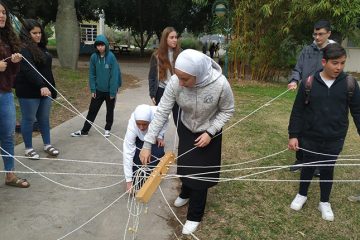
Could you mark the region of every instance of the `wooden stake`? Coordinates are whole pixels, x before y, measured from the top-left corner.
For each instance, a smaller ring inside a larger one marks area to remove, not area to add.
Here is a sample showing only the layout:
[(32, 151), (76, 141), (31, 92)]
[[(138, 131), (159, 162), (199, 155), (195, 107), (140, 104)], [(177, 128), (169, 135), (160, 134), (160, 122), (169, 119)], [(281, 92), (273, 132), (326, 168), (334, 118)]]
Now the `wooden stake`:
[(169, 165), (175, 163), (175, 155), (171, 152), (167, 152), (160, 160), (160, 161), (139, 191), (138, 191), (136, 195), (136, 199), (141, 202), (146, 203), (148, 202), (160, 184), (162, 177), (167, 173), (169, 169)]

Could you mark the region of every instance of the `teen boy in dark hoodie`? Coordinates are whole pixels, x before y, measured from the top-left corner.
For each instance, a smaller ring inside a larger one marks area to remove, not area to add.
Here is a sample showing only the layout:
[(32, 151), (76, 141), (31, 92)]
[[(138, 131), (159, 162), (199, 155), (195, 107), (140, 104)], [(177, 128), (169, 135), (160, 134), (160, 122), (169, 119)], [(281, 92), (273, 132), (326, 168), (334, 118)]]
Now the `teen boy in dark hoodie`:
[[(294, 210), (299, 211), (307, 200), (307, 192), (315, 169), (314, 164), (319, 165), (320, 173), (320, 189), (321, 193), (320, 202), (318, 208), (321, 213), (324, 220), (333, 221), (334, 217), (329, 201), (332, 185), (334, 167), (336, 160), (342, 149), (348, 128), (349, 122), (348, 116), (349, 108), (354, 120), (358, 133), (360, 133), (360, 92), (358, 84), (356, 82), (352, 96), (349, 99), (347, 76), (343, 71), (346, 59), (346, 51), (338, 44), (334, 43), (326, 46), (323, 51), (323, 57), (322, 62), (323, 70), (315, 73), (312, 85), (311, 90), (307, 95), (305, 85), (301, 84), (294, 103), (290, 118), (288, 131), (289, 135), (288, 149), (298, 151), (300, 147), (304, 149), (303, 154), (303, 163), (309, 163), (313, 166), (303, 166), (301, 171), (299, 192), (292, 202), (290, 207)], [(299, 136), (302, 140), (300, 146), (298, 140)], [(321, 164), (326, 164), (326, 166), (321, 166)]]
[(118, 89), (121, 85), (121, 74), (119, 65), (115, 56), (109, 49), (109, 43), (104, 35), (98, 35), (95, 41), (94, 45), (97, 51), (90, 56), (89, 81), (89, 85), (92, 96), (87, 118), (82, 129), (70, 134), (74, 137), (87, 136), (91, 127), (91, 123), (93, 123), (102, 104), (105, 100), (107, 109), (105, 131), (104, 136), (109, 138), (111, 129), (113, 122), (113, 116), (115, 104), (115, 99)]

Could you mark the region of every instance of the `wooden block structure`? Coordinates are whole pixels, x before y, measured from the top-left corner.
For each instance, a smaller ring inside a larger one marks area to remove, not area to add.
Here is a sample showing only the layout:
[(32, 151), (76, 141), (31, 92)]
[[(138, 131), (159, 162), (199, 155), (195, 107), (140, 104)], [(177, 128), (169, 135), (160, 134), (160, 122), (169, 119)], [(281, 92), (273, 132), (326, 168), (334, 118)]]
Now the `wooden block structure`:
[(160, 161), (139, 191), (137, 192), (136, 197), (137, 200), (143, 203), (147, 203), (150, 199), (160, 184), (162, 177), (167, 173), (169, 169), (169, 165), (176, 163), (175, 162), (175, 157), (174, 153), (170, 152), (167, 152), (160, 160)]

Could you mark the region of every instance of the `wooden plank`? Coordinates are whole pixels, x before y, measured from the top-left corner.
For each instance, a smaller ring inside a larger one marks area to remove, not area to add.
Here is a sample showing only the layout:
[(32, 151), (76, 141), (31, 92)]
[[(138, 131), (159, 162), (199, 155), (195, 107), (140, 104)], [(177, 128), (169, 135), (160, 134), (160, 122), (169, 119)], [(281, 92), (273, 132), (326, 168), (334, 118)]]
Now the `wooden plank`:
[(136, 199), (141, 202), (146, 203), (150, 200), (153, 194), (156, 190), (160, 184), (162, 177), (166, 175), (169, 169), (169, 165), (171, 165), (175, 163), (175, 157), (174, 153), (170, 152), (167, 152), (160, 160), (160, 161), (139, 191), (138, 191), (136, 195)]

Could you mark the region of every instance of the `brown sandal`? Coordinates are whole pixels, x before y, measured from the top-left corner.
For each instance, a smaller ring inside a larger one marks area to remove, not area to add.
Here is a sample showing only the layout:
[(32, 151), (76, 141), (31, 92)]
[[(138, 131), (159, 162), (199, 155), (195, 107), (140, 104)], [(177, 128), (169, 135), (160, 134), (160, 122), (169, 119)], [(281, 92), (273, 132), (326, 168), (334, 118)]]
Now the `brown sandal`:
[[(30, 183), (25, 179), (22, 179), (15, 176), (11, 181), (5, 181), (5, 184), (9, 186), (17, 187), (22, 188), (26, 188), (30, 187)], [(24, 183), (27, 183), (27, 185), (22, 184)]]

